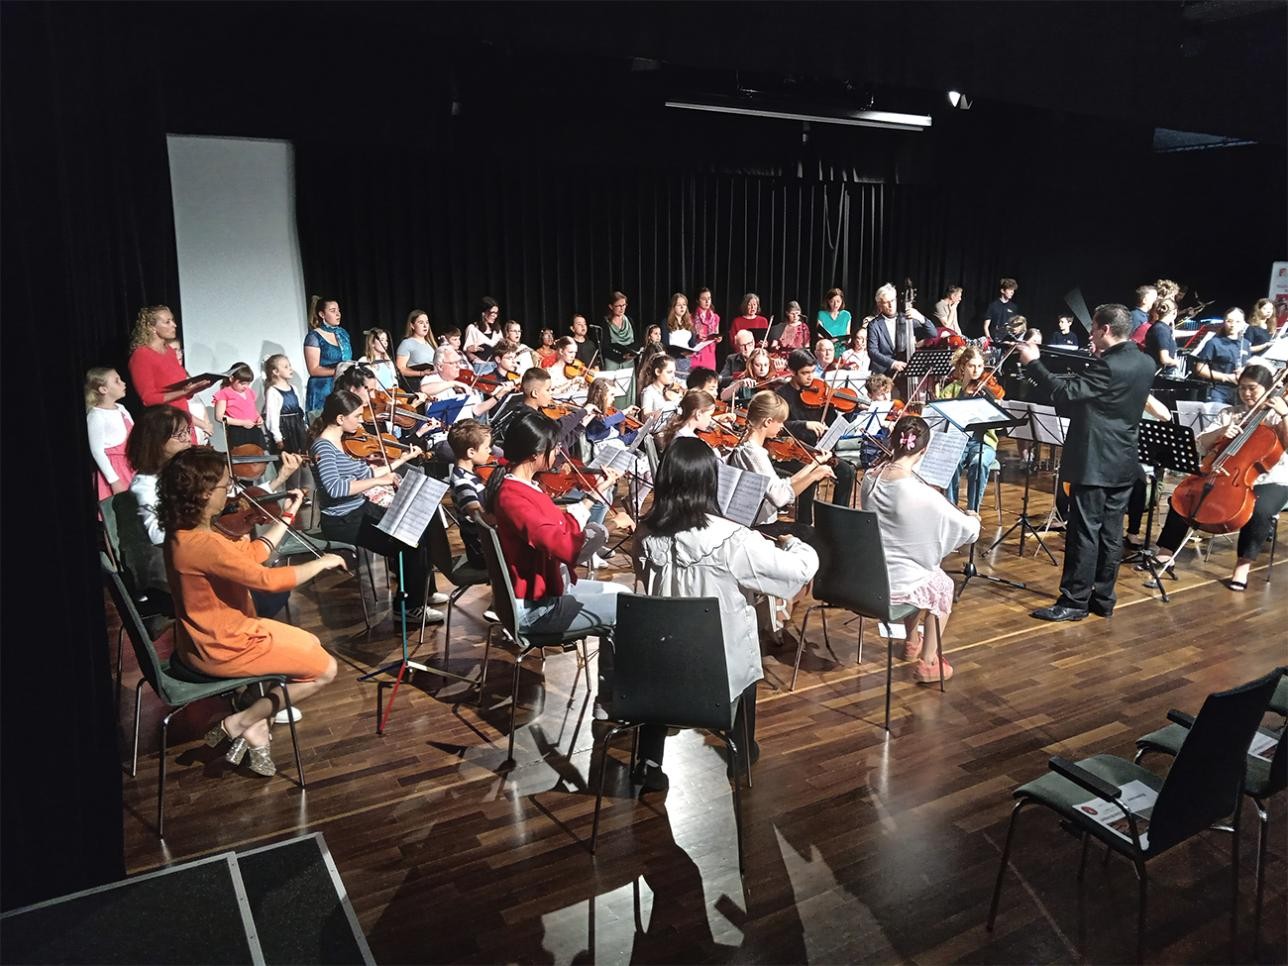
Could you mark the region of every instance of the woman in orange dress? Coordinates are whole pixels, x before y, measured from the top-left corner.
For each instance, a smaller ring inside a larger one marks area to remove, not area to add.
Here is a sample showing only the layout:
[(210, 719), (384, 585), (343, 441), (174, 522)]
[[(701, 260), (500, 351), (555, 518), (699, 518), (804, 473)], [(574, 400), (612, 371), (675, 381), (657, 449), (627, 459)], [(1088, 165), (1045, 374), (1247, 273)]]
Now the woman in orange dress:
[[(343, 559), (331, 553), (297, 566), (272, 568), (263, 566), (284, 535), (304, 494), (294, 489), (279, 521), (254, 540), (233, 540), (213, 530), (212, 521), (225, 507), (230, 481), (224, 455), (204, 446), (178, 452), (162, 470), (158, 483), (158, 515), (167, 535), (164, 554), (176, 619), (176, 658), (185, 666), (211, 677), (232, 678), (274, 674), (287, 675), (294, 702), (307, 698), (334, 679), (338, 666), (313, 634), (287, 624), (256, 616), (250, 590), (285, 592), (328, 570), (345, 567)], [(232, 742), (225, 759), (238, 765), (249, 750), (251, 771), (270, 777), (276, 770), (270, 754), (270, 721), (285, 705), (281, 689), (276, 687), (244, 710), (227, 716), (205, 736), (212, 748), (226, 740)]]

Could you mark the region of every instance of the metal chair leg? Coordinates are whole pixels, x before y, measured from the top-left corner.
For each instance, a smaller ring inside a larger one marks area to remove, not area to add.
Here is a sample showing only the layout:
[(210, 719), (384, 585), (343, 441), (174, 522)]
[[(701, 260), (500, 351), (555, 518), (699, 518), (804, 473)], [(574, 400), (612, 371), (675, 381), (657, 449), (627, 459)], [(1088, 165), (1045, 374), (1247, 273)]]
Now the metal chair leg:
[(1138, 895), (1137, 940), (1136, 958), (1138, 963), (1144, 963), (1144, 943), (1147, 902), (1147, 875), (1144, 863), (1136, 859), (1135, 868), (1139, 884)]
[(1242, 787), (1232, 817), (1231, 866), (1232, 894), (1231, 917), (1231, 962), (1237, 958), (1237, 929), (1239, 894), (1239, 865), (1241, 818), (1243, 800)]
[(477, 703), (481, 706), (484, 698), (489, 664), (490, 651), (495, 633), (500, 625), (493, 624), (488, 629), (485, 639), (485, 648), (479, 680), (477, 686)]
[[(885, 698), (885, 713), (884, 728), (888, 735), (890, 732), (890, 718), (892, 687), (893, 657), (894, 644), (893, 638), (887, 638), (887, 668)], [(862, 619), (860, 625), (860, 634), (862, 631)]]
[(1022, 799), (1017, 802), (1012, 811), (993, 893), (986, 925), (987, 930), (991, 932), (994, 928), (995, 920), (999, 905), (1004, 876), (1008, 863), (1018, 816), (1022, 808), (1030, 802)]
[(1268, 812), (1263, 802), (1254, 796), (1253, 800), (1258, 816), (1258, 836), (1253, 937), (1253, 960), (1258, 961), (1260, 952), (1260, 935), (1264, 887), (1264, 875), (1267, 849), (1268, 829)]
[[(741, 808), (741, 800), (740, 783), (735, 770), (734, 779), (732, 783), (732, 791), (735, 815), (735, 820), (740, 874), (744, 872), (745, 865), (744, 860), (743, 832)], [(730, 760), (736, 760), (738, 753), (738, 746), (731, 734), (717, 733), (725, 741)], [(746, 752), (750, 756), (750, 747)]]
[(157, 834), (160, 839), (164, 838), (163, 826), (164, 820), (164, 797), (166, 774), (166, 760), (168, 745), (168, 726), (172, 717), (183, 709), (181, 707), (173, 710), (162, 719), (161, 726), (161, 742), (159, 760), (158, 796), (157, 811)]
[(796, 685), (799, 672), (799, 668), (803, 653), (806, 641), (806, 633), (811, 613), (821, 605), (814, 604), (807, 608), (801, 627), (800, 639), (797, 647), (792, 679), (791, 683), (789, 687), (789, 691), (794, 691)]
[(593, 819), (590, 852), (595, 855), (597, 847), (597, 841), (607, 760), (609, 748), (614, 737), (623, 731), (637, 727), (633, 725), (620, 725), (612, 728), (602, 740), (600, 749), (599, 778)]
[(864, 619), (861, 614), (859, 617), (858, 644), (858, 655), (857, 659), (859, 664), (862, 665), (862, 655), (864, 639)]
[(937, 614), (930, 614), (931, 618), (934, 622), (937, 634), (937, 661), (939, 672), (939, 685), (941, 693), (945, 693), (942, 629), (942, 625)]
[(133, 752), (131, 770), (131, 777), (136, 777), (137, 771), (141, 702), (141, 690), (146, 680), (141, 678), (136, 687), (135, 712), (134, 716), (133, 737)]
[(521, 665), (525, 652), (521, 647), (516, 655), (513, 674), (508, 744), (506, 763), (512, 763), (515, 738), (515, 724), (518, 701), (518, 694)]
[[(743, 739), (743, 743), (745, 750), (744, 758), (746, 779), (748, 788), (752, 788), (752, 751), (753, 745), (751, 740), (747, 714), (744, 710), (742, 723)], [(735, 785), (737, 780), (735, 771)]]
[(293, 751), (299, 780), (299, 785), (302, 790), (306, 787), (301, 758), (294, 714), (287, 684), (283, 682), (281, 686), (292, 742)]

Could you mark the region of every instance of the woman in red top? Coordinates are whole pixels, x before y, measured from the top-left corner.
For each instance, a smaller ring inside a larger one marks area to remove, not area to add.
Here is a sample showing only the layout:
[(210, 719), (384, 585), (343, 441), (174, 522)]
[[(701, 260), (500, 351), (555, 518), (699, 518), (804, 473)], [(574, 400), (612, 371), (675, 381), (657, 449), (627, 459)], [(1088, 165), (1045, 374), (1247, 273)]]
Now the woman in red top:
[(740, 308), (740, 314), (732, 322), (729, 333), (731, 344), (737, 333), (745, 329), (751, 330), (758, 344), (766, 338), (769, 322), (764, 316), (760, 315), (760, 301), (757, 295), (753, 293), (747, 293), (743, 298)]
[[(162, 304), (140, 308), (133, 332), (128, 367), (133, 385), (145, 406), (168, 404), (191, 415), (187, 399), (212, 385), (212, 380), (190, 385), (187, 389), (169, 390), (164, 387), (188, 379), (188, 374), (169, 343), (176, 338), (177, 325), (170, 309)], [(213, 430), (206, 418), (193, 416), (193, 422), (208, 434)], [(194, 430), (193, 443), (198, 442)]]
[[(582, 554), (586, 538), (583, 528), (595, 500), (588, 495), (582, 502), (562, 509), (533, 481), (536, 473), (553, 469), (559, 436), (559, 423), (533, 409), (518, 416), (506, 427), (504, 445), (506, 468), (490, 475), (483, 503), (494, 520), (519, 607), (518, 620), (521, 630), (532, 633), (562, 633), (615, 627), (617, 594), (629, 590), (625, 585), (587, 579), (578, 581), (573, 570)], [(605, 471), (605, 491), (616, 481), (617, 473)]]

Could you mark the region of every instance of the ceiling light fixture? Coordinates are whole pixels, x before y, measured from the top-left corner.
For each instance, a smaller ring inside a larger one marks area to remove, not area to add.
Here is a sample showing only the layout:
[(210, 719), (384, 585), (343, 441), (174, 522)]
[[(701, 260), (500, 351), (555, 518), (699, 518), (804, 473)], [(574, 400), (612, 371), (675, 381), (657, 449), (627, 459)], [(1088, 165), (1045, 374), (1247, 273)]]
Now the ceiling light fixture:
[(972, 106), (971, 100), (965, 95), (955, 90), (951, 90), (947, 92), (948, 101), (953, 108), (964, 110), (970, 110)]
[(664, 105), (670, 108), (828, 124), (918, 132), (930, 127), (932, 123), (931, 116), (872, 110), (823, 114), (791, 110), (777, 110), (712, 102), (684, 101), (668, 101)]

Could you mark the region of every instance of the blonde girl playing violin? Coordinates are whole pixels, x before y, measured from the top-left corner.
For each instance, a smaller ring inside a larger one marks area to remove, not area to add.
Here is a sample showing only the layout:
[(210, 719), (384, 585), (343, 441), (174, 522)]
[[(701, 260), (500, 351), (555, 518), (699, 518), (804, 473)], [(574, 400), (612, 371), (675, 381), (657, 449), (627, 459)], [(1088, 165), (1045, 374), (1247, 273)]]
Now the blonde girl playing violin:
[[(977, 515), (983, 496), (983, 481), (996, 456), (998, 437), (994, 429), (986, 433), (982, 442), (973, 434), (964, 452), (956, 474), (952, 477), (947, 492), (948, 500), (956, 506), (958, 499), (960, 474), (964, 468), (968, 478), (967, 513)], [(986, 366), (982, 353), (973, 345), (956, 350), (952, 358), (953, 363), (952, 380), (939, 388), (937, 398), (946, 399), (970, 396), (980, 392), (980, 385)]]

